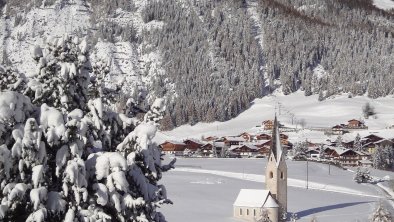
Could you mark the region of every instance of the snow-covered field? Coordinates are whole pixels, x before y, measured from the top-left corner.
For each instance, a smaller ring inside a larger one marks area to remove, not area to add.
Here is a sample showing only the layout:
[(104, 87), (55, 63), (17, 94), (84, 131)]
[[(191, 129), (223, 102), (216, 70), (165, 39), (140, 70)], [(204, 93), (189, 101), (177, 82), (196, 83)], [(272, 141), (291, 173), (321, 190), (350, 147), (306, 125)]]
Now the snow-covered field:
[[(166, 186), (169, 197), (174, 201), (174, 205), (164, 206), (162, 210), (168, 221), (177, 222), (185, 221), (192, 222), (202, 221), (207, 222), (219, 222), (238, 221), (232, 218), (232, 205), (240, 189), (244, 188), (251, 189), (265, 189), (264, 176), (266, 159), (178, 159), (176, 169), (165, 174), (162, 181)], [(289, 178), (288, 197), (288, 212), (297, 213), (300, 221), (309, 221), (313, 216), (317, 217), (319, 222), (345, 221), (366, 221), (380, 199), (386, 199), (387, 195), (378, 186), (363, 184), (358, 184), (353, 181), (353, 173), (332, 166), (328, 175), (328, 165), (309, 163), (309, 189), (306, 189), (306, 162), (287, 161)], [(379, 176), (388, 175), (394, 178), (394, 172), (374, 171), (373, 174)]]
[(386, 10), (390, 10), (390, 9), (394, 8), (394, 1), (392, 0), (374, 0), (374, 5), (379, 8), (382, 9)]
[[(255, 99), (249, 109), (245, 111), (235, 118), (225, 122), (199, 123), (193, 126), (189, 125), (183, 125), (172, 130), (160, 133), (157, 136), (156, 141), (161, 142), (168, 139), (174, 139), (179, 140), (187, 138), (195, 138), (199, 139), (203, 136), (218, 135), (216, 136), (232, 135), (236, 135), (243, 132), (253, 132), (259, 130), (262, 120), (273, 119), (276, 110), (279, 121), (287, 126), (296, 126), (296, 123), (303, 119), (306, 121), (306, 128), (310, 128), (331, 127), (341, 123), (345, 123), (351, 119), (362, 119), (362, 108), (368, 101), (374, 108), (377, 113), (376, 118), (371, 118), (364, 121), (371, 131), (384, 129), (394, 124), (394, 96), (389, 96), (372, 100), (365, 96), (360, 96), (349, 98), (347, 94), (341, 95), (318, 102), (318, 95), (304, 96), (303, 92), (299, 91), (298, 92), (285, 96), (281, 93), (277, 93), (260, 99)], [(322, 132), (310, 131), (302, 131), (301, 134), (309, 133), (318, 138)]]

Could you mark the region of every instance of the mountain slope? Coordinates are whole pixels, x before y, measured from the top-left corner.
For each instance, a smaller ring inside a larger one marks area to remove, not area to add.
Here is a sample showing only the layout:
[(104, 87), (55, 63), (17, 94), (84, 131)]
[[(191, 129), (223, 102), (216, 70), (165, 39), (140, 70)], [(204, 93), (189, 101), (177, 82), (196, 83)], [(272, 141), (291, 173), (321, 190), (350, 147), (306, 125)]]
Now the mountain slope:
[(222, 121), (233, 118), (248, 108), (253, 100), (270, 94), (280, 85), (285, 95), (301, 90), (307, 95), (319, 94), (319, 101), (342, 92), (375, 98), (392, 94), (394, 86), (394, 16), (392, 12), (379, 9), (387, 1), (357, 0), (273, 0), (269, 1), (247, 0), (214, 1), (208, 0), (155, 0), (151, 1), (141, 0), (55, 0), (37, 1), (21, 0), (16, 1), (4, 0), (0, 2), (1, 11), (0, 31), (0, 61), (16, 68), (27, 75), (35, 75), (29, 53), (34, 44), (43, 42), (48, 35), (60, 36), (66, 33), (78, 33), (81, 37), (87, 35), (94, 50), (92, 61), (102, 60), (111, 62), (112, 76), (105, 80), (107, 87), (113, 89), (117, 97), (127, 94), (134, 96), (135, 101), (142, 101), (141, 97), (148, 97), (148, 101), (157, 96), (167, 98), (167, 113), (163, 121), (164, 128), (168, 129), (187, 123)]

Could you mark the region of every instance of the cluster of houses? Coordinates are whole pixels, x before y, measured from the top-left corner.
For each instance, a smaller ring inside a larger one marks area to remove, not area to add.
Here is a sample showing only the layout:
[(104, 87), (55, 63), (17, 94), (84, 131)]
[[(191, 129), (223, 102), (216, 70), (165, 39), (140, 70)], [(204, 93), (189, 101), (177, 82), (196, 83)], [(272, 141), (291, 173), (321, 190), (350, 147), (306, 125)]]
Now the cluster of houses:
[[(159, 145), (163, 153), (176, 156), (199, 157), (266, 157), (269, 155), (272, 138), (271, 133), (274, 126), (274, 121), (270, 120), (262, 121), (262, 130), (258, 133), (253, 134), (245, 132), (235, 136), (227, 136), (221, 137), (209, 136), (200, 140), (194, 139), (188, 139), (181, 141), (166, 141)], [(378, 132), (373, 132), (369, 133), (366, 130), (362, 131), (358, 144), (355, 144), (356, 136), (352, 134), (340, 135), (343, 138), (339, 141), (333, 137), (315, 142), (308, 140), (304, 141), (306, 146), (303, 156), (314, 159), (324, 159), (336, 162), (344, 166), (372, 166), (372, 156), (377, 146), (394, 148), (394, 133), (386, 133), (386, 135)], [(283, 149), (290, 153), (297, 141), (289, 140), (289, 135), (282, 131), (279, 136)], [(347, 125), (341, 124), (342, 129), (366, 129), (366, 126), (361, 121), (353, 119), (348, 121)], [(283, 127), (278, 123), (279, 127)]]
[[(205, 138), (201, 140), (193, 139), (187, 139), (181, 142), (177, 141), (167, 141), (159, 145), (163, 153), (178, 156), (190, 156), (192, 155), (196, 157), (253, 157), (266, 156), (270, 153), (271, 136), (267, 133), (262, 133), (255, 135), (245, 132), (237, 136), (213, 137), (213, 136)], [(287, 149), (291, 149), (292, 145), (288, 140), (288, 136), (280, 133), (281, 145)]]
[(372, 155), (375, 151), (377, 147), (381, 147), (385, 148), (394, 149), (394, 133), (371, 132), (371, 133), (364, 132), (362, 136), (359, 137), (359, 145), (356, 144), (356, 136), (349, 136), (340, 141), (335, 141), (327, 140), (321, 143), (317, 143), (307, 142), (307, 150), (305, 153), (306, 156), (310, 158), (322, 159), (326, 159), (334, 161), (344, 166), (363, 166), (367, 167), (372, 166)]
[(368, 129), (368, 128), (363, 121), (354, 119), (352, 119), (348, 121), (347, 124), (342, 124), (336, 125), (331, 128), (331, 133), (335, 135), (341, 135), (354, 131), (360, 130), (364, 130)]

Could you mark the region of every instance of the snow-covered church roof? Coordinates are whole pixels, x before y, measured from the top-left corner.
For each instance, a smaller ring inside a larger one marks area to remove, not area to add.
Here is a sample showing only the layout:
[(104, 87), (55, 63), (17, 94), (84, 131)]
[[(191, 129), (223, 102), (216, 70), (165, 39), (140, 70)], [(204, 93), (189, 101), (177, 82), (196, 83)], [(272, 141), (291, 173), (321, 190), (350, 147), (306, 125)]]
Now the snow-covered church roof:
[(241, 189), (238, 195), (236, 200), (233, 205), (235, 206), (242, 207), (257, 207), (274, 208), (278, 207), (278, 205), (274, 199), (270, 194), (269, 190), (251, 189)]

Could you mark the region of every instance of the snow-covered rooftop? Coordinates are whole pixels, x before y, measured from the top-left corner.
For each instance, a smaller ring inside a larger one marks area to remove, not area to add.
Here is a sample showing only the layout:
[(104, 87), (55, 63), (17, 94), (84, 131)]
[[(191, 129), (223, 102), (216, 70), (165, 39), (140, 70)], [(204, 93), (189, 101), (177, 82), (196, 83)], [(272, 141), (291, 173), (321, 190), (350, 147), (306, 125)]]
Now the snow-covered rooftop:
[(378, 8), (385, 10), (389, 10), (393, 8), (394, 8), (394, 1), (390, 0), (374, 0), (374, 5)]
[[(268, 196), (270, 196), (268, 190), (252, 189), (241, 189), (238, 195), (236, 200), (233, 205), (235, 206), (252, 207), (262, 207), (266, 201)], [(272, 205), (271, 201), (269, 204)]]

